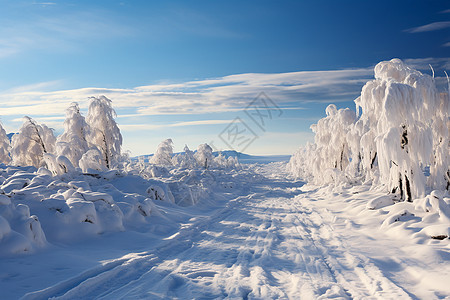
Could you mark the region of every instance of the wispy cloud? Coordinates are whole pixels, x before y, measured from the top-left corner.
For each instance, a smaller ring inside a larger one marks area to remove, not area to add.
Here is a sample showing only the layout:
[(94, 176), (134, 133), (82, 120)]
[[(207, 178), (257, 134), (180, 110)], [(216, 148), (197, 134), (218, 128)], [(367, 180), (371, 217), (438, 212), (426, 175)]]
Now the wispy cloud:
[(449, 28), (450, 28), (450, 21), (443, 21), (439, 22), (435, 22), (421, 26), (412, 28), (406, 30), (406, 32), (412, 33), (416, 33), (434, 31)]
[(443, 44), (444, 47), (450, 47), (450, 42), (446, 42), (448, 43)]
[(165, 124), (124, 124), (120, 125), (121, 131), (131, 131), (152, 130), (161, 129), (171, 127), (181, 127), (192, 126), (215, 125), (219, 125), (228, 124), (233, 120), (201, 120), (197, 121), (178, 122)]
[(34, 2), (31, 4), (36, 5), (43, 6), (43, 7), (55, 5), (57, 4), (54, 2)]
[(443, 14), (447, 13), (450, 13), (450, 9), (447, 9), (440, 12), (441, 13), (445, 13)]
[[(373, 68), (361, 68), (326, 71), (311, 71), (267, 74), (259, 73), (247, 73), (194, 81), (161, 83), (125, 89), (93, 87), (68, 90), (51, 90), (59, 85), (61, 81), (51, 81), (13, 88), (0, 93), (0, 113), (5, 119), (18, 121), (22, 116), (27, 115), (49, 123), (61, 122), (67, 108), (71, 102), (78, 102), (83, 111), (86, 112), (90, 97), (104, 95), (113, 100), (113, 105), (118, 114), (118, 118), (123, 129), (131, 131), (169, 127), (203, 125), (226, 124), (229, 120), (211, 120), (211, 114), (216, 114), (216, 118), (229, 118), (230, 116), (219, 116), (220, 113), (237, 112), (244, 110), (260, 92), (264, 92), (283, 109), (288, 110), (302, 109), (312, 103), (324, 103), (346, 101), (351, 101), (360, 94), (362, 86), (369, 80), (373, 79)], [(421, 59), (406, 59), (406, 63), (420, 70), (428, 71), (431, 63), (438, 76), (442, 69), (450, 69), (450, 58), (425, 58)], [(172, 116), (163, 126), (151, 125), (147, 116)], [(183, 122), (189, 115), (196, 115), (197, 121)], [(143, 125), (135, 125), (138, 119)], [(184, 115), (186, 118), (175, 117)], [(436, 77), (437, 82), (442, 78)]]
[(130, 89), (86, 88), (72, 90), (42, 91), (56, 82), (44, 83), (11, 89), (0, 94), (1, 115), (17, 116), (26, 114), (51, 116), (63, 114), (67, 106), (72, 102), (79, 102), (81, 107), (86, 108), (88, 104), (88, 97), (92, 96), (105, 95), (113, 100), (114, 106), (119, 113), (126, 110), (128, 115), (169, 115), (174, 114), (181, 115), (213, 113), (235, 111), (245, 108), (260, 92), (264, 92), (280, 105), (293, 109), (297, 109), (307, 102), (349, 101), (358, 94), (363, 84), (372, 77), (372, 68), (327, 71), (279, 73), (275, 74), (259, 74), (253, 73), (233, 75), (212, 79), (175, 83), (157, 84), (137, 87)]
[(429, 58), (409, 59), (405, 59), (404, 62), (408, 65), (415, 69), (422, 71), (430, 70), (430, 65), (437, 71), (449, 70), (450, 68), (450, 57), (446, 57), (448, 58)]

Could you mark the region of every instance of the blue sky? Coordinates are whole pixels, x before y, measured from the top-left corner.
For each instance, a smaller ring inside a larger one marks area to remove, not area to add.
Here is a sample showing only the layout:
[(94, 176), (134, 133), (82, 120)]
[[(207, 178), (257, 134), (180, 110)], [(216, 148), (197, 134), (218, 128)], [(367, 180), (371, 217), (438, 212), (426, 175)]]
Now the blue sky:
[[(171, 137), (178, 152), (187, 144), (192, 148), (203, 142), (212, 142), (217, 149), (229, 148), (224, 141), (230, 123), (237, 117), (258, 137), (245, 148), (246, 152), (257, 154), (289, 154), (312, 137), (309, 126), (323, 116), (326, 105), (334, 102), (339, 107), (354, 107), (352, 100), (357, 97), (364, 83), (373, 77), (372, 67), (378, 62), (398, 57), (426, 72), (430, 63), (435, 69), (438, 83), (443, 86), (443, 69), (450, 70), (450, 4), (446, 1), (186, 1), (0, 1), (0, 118), (7, 131), (17, 131), (21, 124), (21, 117), (26, 114), (54, 128), (57, 134), (61, 132), (65, 109), (71, 101), (78, 101), (85, 112), (88, 105), (87, 97), (104, 94), (112, 99), (118, 115), (117, 120), (124, 136), (124, 147), (134, 155), (152, 153), (160, 141)], [(262, 128), (244, 110), (262, 91), (281, 112), (267, 119)], [(242, 150), (244, 146), (234, 143), (235, 150)]]

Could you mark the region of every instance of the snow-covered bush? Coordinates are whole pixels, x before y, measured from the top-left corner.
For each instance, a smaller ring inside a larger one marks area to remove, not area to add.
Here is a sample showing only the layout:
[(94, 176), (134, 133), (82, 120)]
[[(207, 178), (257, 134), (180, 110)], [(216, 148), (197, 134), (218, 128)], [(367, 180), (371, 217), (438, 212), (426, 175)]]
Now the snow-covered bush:
[(26, 116), (24, 118), (24, 122), (18, 133), (12, 137), (12, 147), (11, 151), (12, 163), (15, 165), (40, 167), (43, 163), (43, 154), (48, 153), (53, 153), (56, 139), (55, 138), (52, 130), (45, 125), (40, 125), (31, 118)]
[(209, 145), (205, 143), (206, 144), (200, 144), (197, 149), (197, 151), (194, 155), (195, 158), (200, 166), (206, 169), (212, 166), (214, 161), (214, 157), (212, 153), (212, 149)]
[(66, 173), (73, 172), (76, 170), (69, 159), (67, 157), (63, 156), (56, 156), (52, 154), (46, 152), (43, 156), (47, 169), (51, 172), (53, 176), (57, 175), (61, 175)]
[(85, 120), (85, 118), (81, 115), (78, 103), (72, 103), (66, 112), (66, 118), (63, 125), (64, 127), (64, 133), (57, 137), (56, 150), (56, 155), (62, 155), (68, 158), (75, 167), (79, 167), (79, 161), (84, 153), (90, 149), (87, 141), (87, 137), (89, 134), (89, 127)]
[(0, 163), (2, 163), (7, 164), (11, 162), (11, 159), (9, 154), (11, 149), (10, 142), (7, 136), (6, 132), (0, 122)]
[(105, 164), (104, 156), (102, 154), (98, 149), (92, 149), (84, 153), (79, 162), (80, 167), (84, 173), (97, 173), (100, 171), (105, 171), (107, 168)]
[(342, 181), (344, 177), (343, 173), (349, 165), (351, 160), (349, 143), (347, 136), (354, 122), (356, 117), (354, 112), (347, 108), (338, 110), (334, 104), (330, 104), (326, 109), (327, 116), (311, 126), (312, 131), (315, 133), (315, 141), (314, 146), (308, 146), (304, 149), (300, 149), (291, 159), (289, 165), (290, 171), (299, 175), (308, 176), (311, 174), (314, 181), (318, 183), (326, 183)]
[(172, 139), (166, 139), (159, 144), (157, 149), (153, 156), (151, 157), (150, 162), (151, 163), (157, 165), (161, 165), (170, 166), (172, 165), (173, 145)]
[(112, 107), (111, 100), (104, 96), (98, 97), (91, 97), (88, 113), (86, 120), (87, 123), (90, 127), (90, 131), (88, 135), (88, 143), (96, 146), (100, 151), (103, 157), (103, 159), (107, 168), (112, 168), (118, 163), (121, 157), (122, 136), (119, 128), (114, 118), (117, 115)]
[(30, 211), (29, 207), (23, 204), (15, 205), (6, 195), (0, 194), (0, 255), (8, 255), (20, 253), (29, 252), (35, 248), (39, 248), (45, 246), (47, 242), (46, 237), (42, 229), (38, 218), (34, 215), (30, 215)]
[(198, 165), (197, 161), (194, 156), (194, 152), (190, 150), (188, 146), (186, 144), (184, 148), (184, 153), (179, 153), (181, 154), (175, 155), (172, 159), (172, 164), (175, 166), (182, 168), (186, 168), (193, 169), (198, 167)]
[(147, 189), (146, 191), (150, 199), (163, 201), (171, 203), (175, 203), (175, 200), (170, 190), (167, 185), (159, 181), (158, 181), (151, 179), (149, 181), (150, 185)]
[[(434, 78), (408, 67), (399, 58), (390, 61), (380, 62), (375, 68), (375, 79), (366, 83), (362, 89), (361, 96), (355, 100), (357, 111), (362, 111), (358, 118), (348, 109), (338, 111), (334, 105), (327, 106), (327, 116), (311, 127), (315, 134), (315, 143), (299, 150), (291, 158), (288, 167), (292, 174), (306, 178), (311, 177), (315, 183), (322, 184), (335, 181), (338, 176), (342, 180), (351, 181), (357, 178), (372, 182), (373, 186), (383, 186), (390, 192), (397, 195), (401, 199), (409, 201), (425, 196), (426, 188), (439, 189), (449, 189), (450, 182), (449, 159), (449, 93), (438, 94)], [(424, 171), (428, 166), (430, 175), (427, 180)]]
[(349, 108), (337, 110), (336, 105), (330, 104), (326, 109), (327, 117), (319, 120), (317, 124), (311, 126), (312, 131), (315, 132), (315, 144), (317, 145), (313, 171), (314, 177), (322, 182), (326, 182), (337, 179), (332, 176), (328, 178), (324, 176), (328, 173), (326, 170), (331, 169), (335, 169), (341, 172), (344, 171), (349, 164), (350, 160), (350, 156), (349, 147), (347, 139), (347, 134), (355, 120), (355, 113), (348, 109)]

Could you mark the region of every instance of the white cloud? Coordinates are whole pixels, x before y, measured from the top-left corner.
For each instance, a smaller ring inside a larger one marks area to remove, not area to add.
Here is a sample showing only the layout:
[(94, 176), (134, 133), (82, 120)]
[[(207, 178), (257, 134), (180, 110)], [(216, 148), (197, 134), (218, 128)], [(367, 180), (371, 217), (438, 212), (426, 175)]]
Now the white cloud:
[(431, 58), (409, 59), (405, 59), (404, 62), (410, 66), (414, 68), (423, 72), (430, 71), (430, 65), (432, 66), (435, 71), (437, 71), (441, 72), (441, 71), (450, 69), (450, 57), (445, 57), (447, 58)]
[(443, 21), (439, 22), (435, 22), (421, 26), (413, 28), (406, 30), (408, 32), (413, 33), (426, 32), (439, 30), (447, 28), (450, 28), (450, 21)]
[(299, 109), (304, 102), (350, 101), (359, 94), (361, 88), (365, 82), (373, 76), (371, 68), (357, 69), (326, 71), (281, 73), (273, 74), (257, 74), (253, 73), (233, 75), (210, 79), (177, 83), (157, 84), (127, 89), (93, 88), (86, 88), (70, 90), (44, 91), (58, 82), (40, 83), (11, 89), (0, 94), (1, 114), (15, 116), (28, 115), (37, 115), (50, 116), (63, 114), (67, 106), (72, 102), (77, 101), (83, 109), (88, 107), (88, 97), (92, 96), (105, 95), (113, 100), (113, 104), (119, 115), (126, 109), (126, 115), (142, 115), (199, 114), (235, 111), (243, 110), (260, 92), (264, 92), (275, 102), (280, 106), (286, 106), (292, 109)]
[[(60, 85), (62, 81), (51, 81), (13, 88), (6, 91), (0, 92), (0, 115), (18, 117), (25, 115), (45, 117), (63, 116), (68, 105), (72, 102), (78, 102), (83, 110), (87, 109), (90, 96), (104, 95), (113, 100), (113, 105), (120, 117), (134, 117), (154, 115), (183, 115), (216, 113), (240, 111), (246, 107), (259, 93), (264, 92), (279, 106), (285, 109), (301, 109), (305, 103), (323, 103), (328, 102), (351, 101), (360, 94), (361, 88), (365, 82), (373, 78), (372, 68), (362, 68), (327, 71), (317, 71), (278, 73), (273, 74), (253, 73), (231, 75), (222, 77), (202, 80), (173, 83), (161, 83), (127, 89), (90, 87), (78, 89), (48, 91)], [(405, 59), (406, 63), (421, 70), (428, 71), (431, 64), (436, 71), (436, 75), (441, 74), (441, 70), (450, 69), (450, 58), (425, 58), (421, 59)]]

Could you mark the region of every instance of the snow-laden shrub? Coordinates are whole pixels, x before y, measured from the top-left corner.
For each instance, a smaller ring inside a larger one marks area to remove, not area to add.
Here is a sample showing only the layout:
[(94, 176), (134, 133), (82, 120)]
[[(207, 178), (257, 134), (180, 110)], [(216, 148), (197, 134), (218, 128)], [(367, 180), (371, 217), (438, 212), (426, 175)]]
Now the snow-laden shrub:
[(112, 107), (111, 100), (104, 96), (98, 97), (91, 97), (88, 113), (86, 120), (87, 123), (90, 127), (90, 131), (88, 135), (88, 143), (96, 146), (100, 151), (104, 161), (104, 165), (108, 168), (114, 167), (120, 160), (121, 156), (122, 136), (119, 128), (115, 120), (116, 113)]
[(40, 125), (35, 121), (29, 117), (24, 117), (24, 122), (18, 133), (12, 137), (12, 147), (11, 151), (12, 163), (15, 165), (40, 167), (43, 163), (43, 154), (48, 153), (53, 153), (56, 140), (54, 136), (53, 131), (44, 124)]
[(173, 147), (173, 143), (172, 139), (166, 139), (159, 144), (157, 149), (153, 156), (151, 157), (150, 162), (151, 163), (156, 165), (160, 165), (171, 166), (172, 164)]
[(175, 203), (175, 199), (168, 186), (162, 182), (154, 180), (149, 180), (150, 185), (147, 189), (146, 191), (148, 195), (148, 197), (152, 200), (158, 200), (171, 203)]
[(198, 163), (194, 156), (194, 152), (190, 150), (188, 146), (186, 144), (184, 148), (184, 153), (179, 153), (181, 154), (175, 155), (172, 159), (172, 164), (175, 166), (182, 168), (186, 168), (193, 169), (198, 167)]
[(53, 176), (58, 175), (60, 175), (71, 172), (75, 172), (76, 170), (69, 159), (67, 157), (63, 156), (56, 156), (52, 154), (48, 153), (44, 153), (43, 158), (48, 170), (52, 173)]
[(7, 164), (11, 162), (11, 158), (9, 154), (11, 149), (10, 142), (8, 138), (5, 130), (1, 124), (0, 122), (0, 163), (2, 163)]
[(230, 156), (227, 158), (220, 152), (213, 160), (213, 165), (215, 168), (224, 169), (236, 169), (240, 168), (240, 165), (238, 160), (237, 157), (234, 157)]
[(46, 237), (41, 227), (39, 220), (36, 215), (31, 215), (28, 206), (22, 204), (14, 205), (7, 196), (0, 194), (0, 255), (8, 255), (32, 251), (33, 249), (45, 246), (47, 243)]
[(99, 150), (95, 148), (95, 149), (88, 150), (86, 153), (84, 153), (79, 162), (80, 167), (84, 173), (91, 173), (95, 174), (102, 171), (106, 171), (107, 169), (106, 164), (104, 158)]
[[(320, 183), (337, 183), (341, 181), (344, 176), (340, 174), (347, 168), (350, 163), (350, 150), (349, 143), (347, 139), (347, 135), (356, 118), (355, 113), (348, 109), (337, 109), (334, 104), (330, 104), (326, 109), (327, 116), (311, 126), (312, 131), (315, 133), (315, 143), (314, 152), (308, 151), (307, 148), (294, 155), (289, 165), (291, 170), (300, 169), (294, 165), (297, 163), (309, 169), (315, 182)], [(303, 159), (299, 157), (303, 155), (309, 155)], [(303, 171), (297, 171), (298, 174)]]
[(78, 167), (79, 165), (79, 161), (84, 153), (89, 150), (89, 146), (87, 140), (90, 131), (84, 117), (81, 115), (79, 107), (77, 103), (72, 103), (66, 112), (66, 118), (63, 125), (64, 127), (64, 133), (57, 137), (56, 150), (56, 154), (59, 156), (63, 155), (69, 159), (73, 166)]
[(290, 173), (296, 177), (312, 181), (314, 178), (312, 172), (313, 166), (312, 168), (313, 158), (315, 154), (316, 147), (317, 147), (315, 143), (310, 143), (308, 142), (305, 147), (300, 147), (291, 157), (287, 165), (287, 169)]
[(197, 151), (194, 155), (195, 158), (200, 166), (206, 169), (212, 166), (214, 161), (214, 157), (212, 153), (212, 149), (209, 145), (205, 143), (206, 144), (200, 144), (197, 149)]

